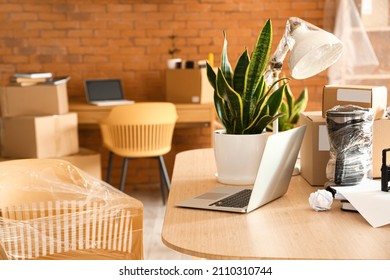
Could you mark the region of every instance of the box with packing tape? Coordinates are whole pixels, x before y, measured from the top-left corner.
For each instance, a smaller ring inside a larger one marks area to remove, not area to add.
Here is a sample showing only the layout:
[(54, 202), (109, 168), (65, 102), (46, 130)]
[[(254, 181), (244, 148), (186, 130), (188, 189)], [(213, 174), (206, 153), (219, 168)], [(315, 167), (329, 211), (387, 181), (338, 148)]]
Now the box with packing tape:
[(2, 137), (2, 156), (14, 158), (51, 158), (78, 153), (79, 149), (78, 136), (78, 125), (76, 113), (67, 113), (69, 114), (44, 116), (25, 116), (9, 118), (2, 118), (1, 123)]
[(386, 112), (387, 100), (387, 88), (384, 86), (372, 86), (348, 85), (344, 86), (326, 85), (323, 89), (322, 112), (322, 117), (326, 119), (326, 111), (338, 105), (352, 105), (359, 106), (363, 108), (371, 108), (375, 110), (374, 119), (380, 119), (384, 117)]

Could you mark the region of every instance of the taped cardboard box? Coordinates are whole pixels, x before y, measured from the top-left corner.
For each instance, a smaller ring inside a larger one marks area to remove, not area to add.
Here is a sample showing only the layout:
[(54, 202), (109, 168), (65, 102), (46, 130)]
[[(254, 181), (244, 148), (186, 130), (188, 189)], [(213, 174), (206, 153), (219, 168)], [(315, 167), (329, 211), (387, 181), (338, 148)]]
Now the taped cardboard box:
[(27, 116), (8, 118), (2, 118), (2, 156), (14, 158), (51, 158), (78, 153), (79, 152), (77, 113), (67, 113), (69, 114), (45, 116)]
[(168, 69), (166, 72), (166, 99), (168, 102), (179, 103), (213, 103), (213, 97), (214, 91), (208, 80), (207, 76), (207, 72), (206, 68), (201, 68), (199, 69)]
[(300, 153), (301, 175), (307, 180), (309, 184), (316, 186), (317, 185), (324, 185), (328, 180), (326, 176), (326, 167), (330, 157), (330, 149), (326, 121), (322, 116), (321, 111), (314, 111), (310, 112), (303, 112), (300, 117), (300, 123), (307, 126)]
[(69, 112), (68, 104), (67, 83), (57, 85), (37, 85), (21, 87), (23, 86), (6, 86), (0, 88), (1, 112), (3, 117), (32, 116), (50, 115), (65, 114)]
[(101, 179), (101, 158), (100, 153), (83, 147), (80, 147), (78, 153), (70, 155), (60, 157), (59, 159), (65, 160), (71, 163), (77, 167), (98, 179)]
[(381, 119), (385, 116), (387, 103), (387, 88), (383, 86), (340, 86), (326, 85), (323, 89), (322, 112), (322, 117), (326, 119), (326, 112), (335, 106), (340, 105), (354, 105), (359, 106), (365, 108), (371, 108), (375, 110), (375, 114), (374, 119)]

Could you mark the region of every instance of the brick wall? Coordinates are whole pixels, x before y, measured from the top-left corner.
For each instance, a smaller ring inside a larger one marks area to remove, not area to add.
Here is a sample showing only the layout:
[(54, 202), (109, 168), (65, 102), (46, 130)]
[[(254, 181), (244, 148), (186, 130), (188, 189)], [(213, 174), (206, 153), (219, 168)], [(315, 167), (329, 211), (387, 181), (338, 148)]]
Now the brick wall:
[[(126, 96), (137, 101), (165, 100), (165, 86), (164, 73), (171, 46), (170, 35), (177, 36), (175, 42), (180, 51), (179, 56), (186, 60), (195, 60), (206, 59), (209, 52), (215, 53), (215, 63), (219, 65), (222, 42), (222, 30), (227, 30), (229, 45), (229, 55), (233, 63), (246, 45), (251, 50), (260, 29), (268, 17), (272, 19), (274, 30), (274, 49), (281, 38), (287, 18), (295, 15), (320, 27), (324, 25), (324, 13), (332, 21), (335, 7), (324, 4), (332, 1), (294, 0), (276, 0), (270, 1), (248, 0), (153, 0), (146, 1), (94, 0), (77, 1), (73, 0), (42, 0), (36, 1), (0, 0), (0, 84), (5, 85), (14, 72), (48, 71), (60, 76), (70, 75), (71, 79), (68, 85), (70, 100), (84, 100), (83, 80), (87, 78), (117, 77), (122, 79)], [(312, 78), (301, 81), (291, 80), (290, 84), (294, 93), (298, 94), (304, 86), (308, 86), (310, 97), (308, 110), (320, 110), (322, 86), (327, 82), (325, 72)], [(208, 146), (202, 128), (187, 133), (200, 136), (198, 141), (193, 141), (189, 146), (184, 133), (177, 131), (178, 150)], [(80, 136), (80, 143), (99, 148), (98, 136), (89, 138), (90, 132), (82, 132)], [(154, 181), (155, 177), (149, 176)]]

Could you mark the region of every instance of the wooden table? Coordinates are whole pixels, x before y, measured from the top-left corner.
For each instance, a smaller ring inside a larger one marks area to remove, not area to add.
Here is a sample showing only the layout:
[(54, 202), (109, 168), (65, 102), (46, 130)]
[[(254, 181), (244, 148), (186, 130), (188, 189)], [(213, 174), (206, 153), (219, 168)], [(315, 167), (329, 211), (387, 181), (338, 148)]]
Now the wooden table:
[[(178, 116), (176, 127), (203, 126), (210, 127), (210, 146), (213, 146), (213, 140), (212, 133), (215, 129), (215, 109), (213, 103), (209, 103), (205, 104), (175, 104)], [(84, 128), (90, 126), (94, 127), (98, 125), (99, 121), (107, 117), (109, 113), (113, 106), (97, 106), (88, 104), (84, 102), (69, 102), (69, 111), (73, 112), (77, 112), (78, 116), (78, 124)]]
[(359, 213), (345, 212), (339, 209), (340, 205), (338, 201), (334, 202), (331, 211), (317, 212), (311, 209), (308, 202), (308, 196), (318, 188), (310, 186), (301, 176), (293, 176), (288, 192), (282, 197), (248, 214), (239, 214), (181, 208), (175, 207), (175, 203), (213, 188), (218, 185), (214, 176), (216, 169), (213, 153), (213, 149), (200, 149), (179, 153), (176, 158), (174, 168), (171, 188), (166, 210), (162, 232), (163, 243), (170, 248), (182, 253), (202, 258), (213, 259), (390, 259), (390, 225), (379, 228), (372, 228)]

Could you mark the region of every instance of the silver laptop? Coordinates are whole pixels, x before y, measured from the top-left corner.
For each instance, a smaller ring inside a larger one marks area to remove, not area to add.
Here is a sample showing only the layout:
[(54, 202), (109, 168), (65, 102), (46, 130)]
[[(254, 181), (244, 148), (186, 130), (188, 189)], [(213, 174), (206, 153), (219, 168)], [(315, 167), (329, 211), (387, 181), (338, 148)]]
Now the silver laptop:
[(287, 131), (274, 134), (268, 137), (255, 182), (253, 187), (220, 186), (212, 190), (183, 201), (176, 204), (176, 206), (182, 207), (223, 211), (243, 213), (248, 213), (282, 196), (287, 192), (288, 188), (305, 132), (307, 126), (301, 126)]
[(111, 106), (125, 104), (129, 104), (134, 103), (134, 101), (125, 99), (122, 87), (121, 80), (119, 79), (89, 79), (84, 82), (87, 101), (88, 103), (99, 106)]

